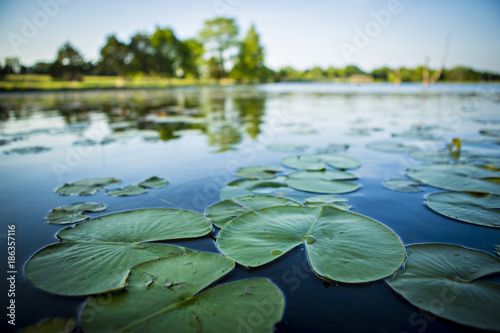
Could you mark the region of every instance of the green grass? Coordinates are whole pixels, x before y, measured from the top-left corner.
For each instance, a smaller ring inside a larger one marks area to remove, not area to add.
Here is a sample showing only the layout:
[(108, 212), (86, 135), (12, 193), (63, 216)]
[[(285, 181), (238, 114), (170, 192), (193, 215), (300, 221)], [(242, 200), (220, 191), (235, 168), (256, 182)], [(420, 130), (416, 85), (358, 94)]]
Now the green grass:
[[(25, 90), (53, 90), (72, 89), (70, 90), (87, 89), (120, 88), (161, 88), (175, 86), (183, 86), (213, 84), (218, 84), (216, 80), (207, 80), (187, 79), (156, 77), (139, 76), (131, 78), (126, 78), (115, 76), (85, 76), (82, 81), (66, 81), (54, 80), (48, 75), (26, 74), (19, 74), (17, 75), (8, 75), (2, 80), (0, 80), (0, 90), (6, 91)], [(219, 84), (230, 84), (234, 82), (227, 80)]]

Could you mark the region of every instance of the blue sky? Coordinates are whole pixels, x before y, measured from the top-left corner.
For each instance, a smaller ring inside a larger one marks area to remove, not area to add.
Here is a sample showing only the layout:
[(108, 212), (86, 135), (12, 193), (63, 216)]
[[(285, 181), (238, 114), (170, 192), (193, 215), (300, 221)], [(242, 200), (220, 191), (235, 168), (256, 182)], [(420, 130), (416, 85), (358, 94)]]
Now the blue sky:
[[(446, 67), (465, 65), (478, 69), (500, 72), (500, 0), (469, 0), (309, 0), (146, 0), (138, 1), (116, 0), (0, 0), (0, 59), (10, 56), (18, 56), (24, 64), (32, 64), (38, 60), (49, 61), (54, 58), (57, 48), (67, 40), (77, 47), (88, 60), (96, 60), (107, 35), (113, 33), (126, 42), (137, 31), (152, 32), (156, 25), (172, 27), (180, 39), (195, 37), (202, 27), (203, 21), (222, 14), (235, 18), (239, 24), (241, 36), (245, 33), (253, 22), (256, 26), (266, 51), (266, 63), (273, 69), (289, 65), (299, 69), (321, 66), (343, 67), (351, 62), (366, 70), (382, 66), (417, 66), (422, 64), (425, 58), (429, 57), (431, 67), (439, 67), (445, 48), (447, 36), (451, 38)], [(51, 3), (57, 1), (61, 2), (52, 17), (43, 14), (41, 3)], [(22, 30), (25, 25), (33, 24), (38, 19), (38, 31), (27, 35)], [(373, 13), (390, 13), (390, 18), (385, 17), (384, 27), (374, 19)], [(389, 10), (391, 1), (395, 1), (401, 11), (392, 14)], [(355, 36), (368, 45), (355, 44)], [(346, 48), (352, 52), (348, 58), (344, 55)], [(370, 33), (363, 39), (360, 34)], [(13, 46), (12, 40), (18, 43)]]

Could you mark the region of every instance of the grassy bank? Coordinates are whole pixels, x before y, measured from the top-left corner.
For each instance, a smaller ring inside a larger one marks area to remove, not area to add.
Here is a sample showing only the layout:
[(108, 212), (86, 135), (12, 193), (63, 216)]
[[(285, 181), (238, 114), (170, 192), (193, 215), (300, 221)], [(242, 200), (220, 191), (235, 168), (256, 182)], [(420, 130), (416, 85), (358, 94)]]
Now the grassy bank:
[(53, 80), (50, 75), (23, 74), (17, 75), (7, 75), (4, 79), (0, 80), (0, 91), (40, 90), (68, 90), (91, 89), (137, 88), (161, 88), (175, 86), (208, 85), (215, 84), (232, 84), (232, 80), (224, 80), (219, 83), (214, 80), (203, 80), (138, 76), (130, 78), (126, 78), (114, 76), (84, 76), (82, 81), (71, 81)]

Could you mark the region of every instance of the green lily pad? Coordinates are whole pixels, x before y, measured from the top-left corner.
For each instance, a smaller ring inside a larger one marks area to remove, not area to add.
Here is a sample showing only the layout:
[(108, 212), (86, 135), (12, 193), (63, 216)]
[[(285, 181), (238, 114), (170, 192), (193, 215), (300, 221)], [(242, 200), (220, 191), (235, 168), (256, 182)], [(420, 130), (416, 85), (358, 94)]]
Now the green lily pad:
[(396, 133), (392, 133), (393, 138), (394, 137), (399, 137), (404, 138), (417, 139), (426, 141), (433, 140), (437, 140), (431, 133), (424, 131), (403, 131), (405, 132)]
[(78, 203), (73, 205), (58, 207), (52, 210), (45, 218), (48, 222), (55, 224), (67, 224), (76, 223), (90, 218), (82, 213), (85, 212), (99, 212), (105, 210), (107, 206), (103, 204), (91, 203)]
[(254, 194), (258, 194), (258, 190), (271, 192), (273, 189), (280, 188), (288, 186), (284, 183), (285, 177), (277, 177), (273, 179), (261, 180), (257, 180), (239, 179), (229, 182), (226, 186), (221, 189), (219, 196), (221, 201), (233, 198), (241, 197)]
[(440, 244), (418, 244), (407, 247), (408, 257), (404, 269), (386, 280), (391, 287), (413, 305), (440, 317), (465, 325), (486, 330), (500, 330), (500, 316), (498, 316), (498, 304), (500, 304), (500, 284), (484, 280), (488, 275), (500, 272), (500, 259), (484, 252), (454, 245)]
[(109, 195), (116, 196), (133, 196), (142, 194), (147, 192), (143, 187), (136, 185), (129, 185), (122, 188), (123, 189), (109, 191), (107, 192)]
[(72, 195), (90, 195), (94, 194), (98, 190), (104, 190), (103, 185), (115, 184), (120, 182), (120, 180), (110, 177), (98, 177), (96, 178), (91, 178), (79, 180), (74, 182), (65, 184), (61, 186), (56, 189), (56, 193), (67, 196)]
[(10, 150), (4, 151), (4, 154), (17, 154), (21, 155), (28, 154), (35, 154), (43, 152), (49, 151), (52, 149), (51, 148), (40, 146), (35, 146), (31, 147), (15, 148)]
[(334, 202), (332, 203), (310, 203), (306, 204), (306, 206), (311, 207), (318, 207), (327, 205), (338, 209), (346, 211), (351, 210), (349, 209), (353, 207), (352, 206), (345, 203), (339, 202)]
[(254, 166), (252, 167), (248, 167), (240, 169), (236, 173), (237, 176), (248, 179), (270, 179), (275, 177), (277, 172), (278, 173), (284, 170), (278, 167), (268, 166)]
[(229, 199), (215, 204), (207, 208), (206, 213), (207, 216), (217, 227), (222, 228), (225, 223), (240, 215), (249, 211), (257, 210), (270, 207), (279, 206), (302, 206), (299, 202), (285, 198), (265, 195), (254, 194), (241, 197)]
[(305, 145), (280, 144), (275, 144), (277, 145), (271, 145), (267, 146), (267, 149), (274, 151), (283, 152), (301, 152), (307, 149), (309, 147)]
[[(86, 303), (81, 314), (82, 329), (86, 332), (160, 332), (231, 332), (244, 331), (248, 328), (253, 332), (272, 332), (272, 328), (281, 319), (284, 309), (284, 298), (282, 293), (273, 283), (266, 279), (249, 279), (221, 285), (204, 290), (210, 285), (233, 269), (234, 262), (218, 254), (193, 252), (185, 255), (145, 262), (133, 268), (125, 291), (109, 296), (93, 296)], [(246, 323), (253, 318), (252, 314), (258, 314), (261, 319), (257, 322)], [(95, 312), (96, 307), (101, 310)]]
[(408, 179), (387, 179), (389, 180), (385, 180), (382, 184), (385, 188), (395, 191), (404, 192), (421, 192), (422, 190), (419, 186), (424, 185), (423, 183), (416, 181)]
[(451, 151), (447, 150), (429, 151), (417, 150), (419, 151), (414, 151), (410, 153), (410, 156), (416, 159), (421, 160), (432, 162), (442, 163), (446, 163), (450, 161), (466, 161), (474, 157), (473, 155), (467, 152), (463, 151)]
[(76, 325), (76, 321), (72, 318), (55, 317), (55, 318), (46, 319), (34, 325), (23, 328), (18, 331), (20, 333), (68, 333), (73, 332)]
[(147, 188), (160, 188), (166, 186), (168, 182), (166, 179), (153, 176), (142, 182), (138, 184), (139, 186)]
[(357, 190), (362, 185), (354, 183), (338, 180), (335, 179), (352, 179), (352, 177), (358, 178), (354, 175), (349, 173), (342, 173), (342, 171), (329, 171), (305, 171), (295, 172), (288, 175), (285, 182), (289, 187), (308, 192), (333, 194), (336, 193), (345, 193)]
[(354, 158), (347, 156), (341, 155), (321, 154), (316, 155), (300, 155), (288, 157), (282, 160), (281, 163), (286, 166), (293, 169), (305, 170), (312, 171), (317, 171), (324, 170), (327, 165), (340, 169), (352, 169), (357, 168), (361, 166), (361, 162)]
[(470, 192), (439, 192), (428, 194), (425, 198), (425, 204), (435, 212), (450, 218), (456, 220), (473, 224), (496, 228), (500, 228), (500, 196), (491, 194), (476, 193)]
[(305, 207), (281, 206), (252, 211), (241, 215), (225, 225), (221, 230), (217, 239), (217, 246), (223, 254), (241, 264), (250, 267), (260, 266), (272, 261), (299, 245), (305, 243), (310, 264), (318, 275), (336, 281), (348, 283), (360, 283), (381, 279), (395, 272), (405, 260), (404, 248), (398, 236), (379, 222), (363, 216), (328, 206), (316, 207)]
[(406, 152), (418, 150), (418, 147), (413, 145), (406, 145), (402, 143), (398, 142), (395, 142), (389, 141), (387, 142), (376, 142), (368, 144), (366, 146), (371, 149), (378, 150), (386, 152)]
[(349, 200), (348, 199), (341, 197), (337, 195), (332, 194), (330, 195), (321, 195), (310, 197), (307, 198), (305, 202), (307, 204), (312, 204), (321, 203), (326, 204), (340, 202), (346, 202)]
[(78, 224), (74, 227), (61, 230), (57, 235), (62, 242), (50, 245), (39, 251), (28, 261), (25, 267), (25, 277), (40, 289), (57, 294), (78, 296), (101, 293), (120, 289), (125, 286), (129, 273), (130, 268), (142, 262), (189, 252), (187, 249), (172, 245), (157, 243), (148, 243), (156, 241), (198, 237), (208, 234), (213, 230), (210, 221), (201, 214), (187, 211), (168, 209), (145, 209), (107, 215)]
[(341, 144), (331, 143), (333, 144), (329, 144), (326, 148), (322, 148), (316, 149), (316, 153), (319, 154), (326, 154), (342, 152), (346, 151), (349, 147), (349, 144)]
[(496, 178), (500, 178), (500, 170), (497, 168), (477, 165), (433, 164), (431, 165), (423, 165), (415, 169), (407, 169), (406, 174), (411, 178), (419, 181), (427, 185), (453, 191), (480, 192), (495, 194), (500, 195), (500, 183), (490, 180)]

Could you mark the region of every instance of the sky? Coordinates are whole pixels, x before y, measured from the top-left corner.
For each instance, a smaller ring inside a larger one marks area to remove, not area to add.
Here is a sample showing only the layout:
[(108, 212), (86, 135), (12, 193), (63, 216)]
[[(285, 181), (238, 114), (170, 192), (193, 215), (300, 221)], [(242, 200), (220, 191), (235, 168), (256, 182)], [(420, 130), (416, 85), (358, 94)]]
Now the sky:
[(352, 63), (367, 71), (382, 66), (397, 67), (412, 67), (421, 66), (427, 57), (432, 68), (440, 67), (446, 52), (445, 68), (462, 65), (481, 70), (500, 72), (500, 1), (496, 0), (304, 0), (145, 0), (138, 1), (119, 0), (0, 0), (0, 62), (6, 57), (18, 56), (23, 64), (31, 65), (38, 61), (52, 61), (55, 57), (57, 49), (68, 40), (83, 54), (86, 60), (96, 61), (107, 35), (114, 33), (125, 43), (137, 32), (152, 33), (156, 26), (173, 28), (178, 38), (182, 39), (196, 37), (202, 27), (204, 21), (219, 16), (234, 17), (240, 28), (240, 37), (244, 36), (251, 24), (255, 24), (265, 50), (266, 64), (273, 69), (289, 66), (302, 70), (316, 66), (325, 67), (342, 67)]

